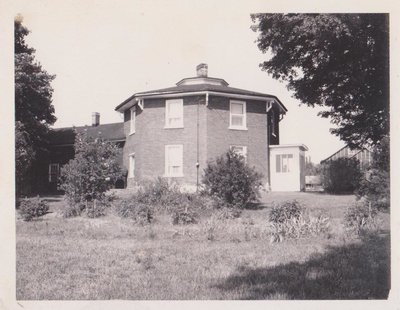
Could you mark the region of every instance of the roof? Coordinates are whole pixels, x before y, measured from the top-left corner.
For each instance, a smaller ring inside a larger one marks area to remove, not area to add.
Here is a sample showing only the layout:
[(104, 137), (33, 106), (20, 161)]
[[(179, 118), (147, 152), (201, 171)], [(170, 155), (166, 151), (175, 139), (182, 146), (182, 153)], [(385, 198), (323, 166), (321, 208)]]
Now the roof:
[(74, 127), (56, 128), (51, 130), (49, 134), (49, 141), (51, 145), (70, 145), (74, 144), (75, 138), (75, 134), (74, 129), (78, 132), (82, 132), (86, 131), (89, 136), (94, 137), (101, 137), (105, 140), (110, 141), (125, 141), (124, 126), (124, 122), (105, 124), (95, 126), (84, 126)]
[(307, 146), (303, 144), (281, 144), (279, 145), (270, 145), (269, 148), (277, 148), (275, 149), (283, 148), (287, 148), (294, 147), (301, 148), (299, 149), (303, 151), (307, 151), (309, 150)]
[[(177, 86), (165, 88), (143, 92), (136, 93), (131, 96), (116, 107), (115, 110), (118, 110), (126, 104), (131, 100), (135, 98), (139, 98), (148, 96), (172, 94), (176, 94), (194, 92), (208, 92), (206, 91), (225, 93), (243, 95), (249, 96), (253, 96), (275, 99), (283, 109), (285, 112), (288, 109), (281, 103), (277, 97), (272, 95), (258, 92), (235, 88), (227, 86), (228, 85), (224, 80), (220, 79), (213, 78), (211, 79), (224, 81), (226, 85), (223, 83), (220, 85), (211, 84), (209, 83), (185, 85), (179, 84), (183, 81), (178, 82)], [(186, 80), (191, 80), (196, 78), (189, 78)]]
[[(341, 148), (337, 151), (328, 157), (323, 160), (320, 161), (321, 164), (329, 160), (333, 157), (338, 154), (343, 150), (347, 148), (351, 148), (347, 145), (345, 145), (345, 146)], [(363, 148), (355, 149), (353, 150), (358, 151), (349, 157), (351, 158), (354, 157), (359, 153), (365, 151), (370, 152), (372, 151), (365, 147)]]

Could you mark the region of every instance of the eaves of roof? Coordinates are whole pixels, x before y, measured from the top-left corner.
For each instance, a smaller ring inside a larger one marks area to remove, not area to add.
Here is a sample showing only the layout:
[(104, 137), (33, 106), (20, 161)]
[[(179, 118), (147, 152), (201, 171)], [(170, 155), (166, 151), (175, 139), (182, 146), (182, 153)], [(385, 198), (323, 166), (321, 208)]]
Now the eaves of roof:
[(252, 97), (257, 97), (258, 101), (260, 98), (271, 99), (275, 99), (286, 113), (287, 109), (283, 104), (277, 97), (272, 95), (236, 88), (225, 86), (220, 85), (202, 84), (196, 84), (194, 85), (185, 85), (177, 86), (149, 91), (144, 92), (136, 93), (131, 96), (116, 107), (115, 110), (119, 110), (133, 99), (145, 98), (151, 96), (153, 97), (178, 94), (193, 93), (204, 92), (204, 93), (208, 92), (221, 93), (221, 95), (225, 94), (240, 95)]

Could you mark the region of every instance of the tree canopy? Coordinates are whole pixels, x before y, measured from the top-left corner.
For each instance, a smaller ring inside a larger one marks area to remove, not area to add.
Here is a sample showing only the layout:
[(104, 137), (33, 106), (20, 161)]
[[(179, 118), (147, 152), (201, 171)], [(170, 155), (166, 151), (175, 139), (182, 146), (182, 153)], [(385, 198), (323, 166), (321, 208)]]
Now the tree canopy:
[(14, 22), (15, 55), (15, 130), (16, 150), (15, 154), (16, 168), (16, 185), (17, 195), (21, 194), (21, 188), (38, 153), (46, 148), (45, 137), (48, 131), (49, 125), (52, 125), (56, 120), (52, 103), (53, 88), (51, 87), (51, 83), (55, 76), (47, 73), (35, 59), (35, 50), (27, 45), (25, 38), (29, 33), (28, 29), (22, 25), (22, 16), (17, 16)]
[(35, 59), (35, 50), (27, 45), (24, 38), (29, 34), (29, 30), (22, 24), (22, 17), (17, 17), (14, 22), (15, 48), (15, 120), (22, 123), (25, 131), (28, 135), (35, 148), (41, 146), (44, 136), (47, 132), (48, 126), (53, 124), (56, 120), (52, 103), (53, 88), (51, 87), (51, 83), (55, 77), (44, 70), (40, 64)]
[(252, 14), (253, 29), (259, 33), (256, 43), (263, 53), (270, 53), (271, 57), (259, 65), (274, 78), (286, 82), (289, 90), (293, 91), (294, 97), (309, 106), (321, 106), (328, 108), (318, 114), (323, 117), (328, 118), (338, 127), (330, 131), (352, 147), (372, 145), (381, 140), (389, 131), (389, 35), (387, 14)]

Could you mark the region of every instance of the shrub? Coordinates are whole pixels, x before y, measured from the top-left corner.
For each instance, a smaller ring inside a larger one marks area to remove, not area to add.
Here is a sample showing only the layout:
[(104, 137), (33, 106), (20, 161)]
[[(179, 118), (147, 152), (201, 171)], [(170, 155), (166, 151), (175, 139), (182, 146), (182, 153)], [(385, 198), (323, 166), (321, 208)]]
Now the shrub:
[(142, 184), (137, 192), (128, 200), (121, 201), (120, 205), (116, 207), (117, 214), (122, 217), (139, 218), (146, 219), (138, 222), (151, 222), (155, 212), (160, 211), (167, 212), (171, 216), (173, 225), (197, 223), (198, 213), (193, 210), (199, 211), (209, 209), (213, 206), (213, 201), (210, 197), (196, 193), (182, 193), (176, 184), (169, 183), (166, 179), (159, 178), (154, 181), (149, 181)]
[(84, 212), (85, 206), (82, 204), (68, 204), (68, 202), (62, 210), (62, 214), (64, 218), (67, 218), (79, 216)]
[(232, 219), (239, 218), (242, 212), (240, 209), (223, 207), (216, 211), (216, 217), (219, 219), (223, 220), (228, 219)]
[(344, 220), (344, 225), (347, 231), (360, 235), (365, 232), (371, 230), (377, 230), (377, 220), (376, 222), (377, 209), (373, 207), (371, 203), (366, 200), (361, 200), (347, 209)]
[(198, 223), (196, 219), (197, 215), (189, 206), (179, 206), (181, 207), (177, 207), (173, 212), (172, 210), (172, 221), (173, 225), (182, 225), (193, 224)]
[(259, 196), (259, 190), (261, 183), (262, 175), (256, 172), (254, 168), (250, 168), (245, 162), (243, 157), (230, 150), (224, 155), (217, 158), (215, 162), (209, 162), (204, 172), (202, 183), (203, 183), (205, 192), (212, 196), (218, 197), (223, 204), (228, 207), (244, 208), (249, 202), (257, 201)]
[(49, 207), (46, 201), (45, 201), (38, 197), (34, 197), (36, 198), (22, 199), (19, 203), (19, 208), (18, 210), (20, 215), (23, 219), (25, 221), (30, 221), (34, 219), (36, 219), (48, 213)]
[(362, 174), (360, 168), (358, 160), (355, 158), (339, 158), (326, 163), (322, 167), (322, 183), (324, 190), (330, 193), (338, 194), (343, 193), (351, 193), (355, 191), (359, 186)]
[(168, 181), (168, 180), (164, 178), (159, 177), (152, 181), (146, 181), (142, 183), (136, 195), (139, 201), (148, 204), (155, 204), (161, 206), (165, 206), (169, 204), (169, 202), (174, 200), (175, 195), (179, 193), (179, 189), (177, 185)]
[(329, 218), (322, 215), (313, 216), (305, 212), (305, 208), (295, 201), (287, 201), (273, 207), (269, 215), (269, 221), (272, 229), (270, 242), (281, 242), (285, 239), (294, 239), (320, 235), (329, 232), (330, 226), (330, 222)]
[(168, 205), (167, 210), (171, 213), (172, 221), (173, 225), (182, 225), (193, 224), (197, 222), (198, 214), (194, 211), (193, 202), (193, 195), (189, 194), (184, 194), (180, 193), (182, 194), (175, 195), (175, 199)]
[(113, 143), (105, 141), (101, 138), (96, 138), (90, 137), (85, 133), (76, 133), (74, 148), (75, 148), (75, 158), (69, 161), (61, 170), (61, 189), (65, 191), (66, 199), (72, 210), (78, 211), (82, 206), (86, 206), (88, 202), (93, 205), (87, 214), (91, 217), (95, 217), (104, 213), (103, 207), (107, 206), (105, 192), (111, 188), (117, 179), (121, 177), (122, 173), (118, 160), (120, 150)]
[(124, 218), (128, 218), (132, 220), (136, 223), (142, 225), (148, 224), (152, 222), (154, 218), (154, 213), (151, 207), (147, 204), (140, 201), (136, 198), (137, 199), (133, 198), (129, 199), (120, 201), (119, 205), (115, 208), (118, 215)]
[(371, 207), (378, 209), (388, 209), (390, 206), (390, 141), (388, 136), (385, 136), (382, 140), (374, 149), (372, 155), (372, 162), (370, 167), (365, 176), (362, 180), (357, 195), (359, 199), (363, 198), (373, 205)]
[(106, 208), (109, 206), (103, 201), (97, 200), (93, 200), (91, 201), (87, 201), (85, 207), (85, 211), (86, 215), (90, 218), (94, 218), (98, 217), (103, 216), (106, 214)]
[(78, 216), (85, 215), (90, 218), (96, 218), (105, 215), (107, 210), (111, 205), (111, 203), (114, 197), (109, 195), (102, 195), (101, 199), (89, 200), (73, 204), (68, 202), (62, 210), (62, 214), (64, 218), (74, 217)]
[(295, 219), (297, 219), (302, 215), (303, 211), (303, 207), (298, 201), (294, 200), (292, 201), (286, 201), (280, 204), (273, 205), (273, 206), (269, 214), (269, 221), (273, 223), (283, 223), (294, 218)]

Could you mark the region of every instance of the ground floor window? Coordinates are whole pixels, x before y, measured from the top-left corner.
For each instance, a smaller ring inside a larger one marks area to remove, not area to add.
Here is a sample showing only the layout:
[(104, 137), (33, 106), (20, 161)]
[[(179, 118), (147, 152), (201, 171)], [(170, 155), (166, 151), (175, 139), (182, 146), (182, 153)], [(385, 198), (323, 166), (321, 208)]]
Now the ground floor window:
[(49, 164), (49, 173), (48, 177), (49, 183), (56, 183), (58, 180), (60, 172), (60, 168), (58, 163), (53, 163)]
[(128, 174), (128, 178), (134, 178), (135, 174), (135, 154), (133, 153), (129, 155), (129, 165)]
[(183, 175), (183, 145), (166, 145), (165, 148), (165, 176), (170, 177), (182, 177)]
[(284, 173), (291, 172), (292, 166), (293, 168), (293, 154), (279, 154), (277, 155), (276, 156), (276, 172), (279, 173)]
[(237, 154), (243, 156), (243, 158), (244, 158), (246, 162), (247, 160), (247, 147), (245, 146), (232, 145), (230, 146), (230, 150), (231, 150)]

